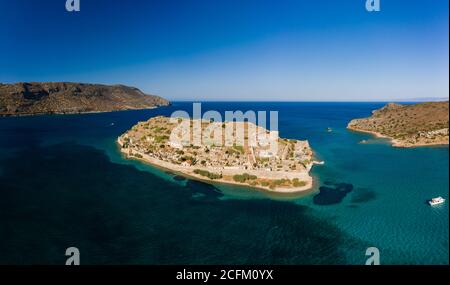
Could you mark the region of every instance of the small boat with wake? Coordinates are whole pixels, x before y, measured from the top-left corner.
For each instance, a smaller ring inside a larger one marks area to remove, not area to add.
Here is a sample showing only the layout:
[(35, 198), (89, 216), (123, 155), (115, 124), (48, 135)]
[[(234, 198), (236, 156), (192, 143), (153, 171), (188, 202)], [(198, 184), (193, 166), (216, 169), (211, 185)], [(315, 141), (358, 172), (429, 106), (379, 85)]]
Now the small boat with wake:
[(445, 203), (445, 199), (443, 197), (439, 196), (440, 197), (433, 198), (430, 200), (428, 202), (430, 206), (433, 206)]

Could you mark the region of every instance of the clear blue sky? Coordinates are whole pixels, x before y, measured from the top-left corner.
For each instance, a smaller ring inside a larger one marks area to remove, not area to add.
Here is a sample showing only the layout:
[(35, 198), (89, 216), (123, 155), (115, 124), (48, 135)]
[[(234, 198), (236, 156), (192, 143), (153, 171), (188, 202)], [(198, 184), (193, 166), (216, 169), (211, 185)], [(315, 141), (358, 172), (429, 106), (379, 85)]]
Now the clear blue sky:
[(67, 81), (133, 85), (149, 93), (157, 94), (172, 100), (281, 100), (312, 101), (380, 101), (405, 100), (427, 97), (449, 97), (449, 75), (448, 0), (381, 0), (381, 12), (370, 13), (365, 10), (365, 0), (272, 0), (179, 0), (131, 0), (127, 1), (105, 0), (81, 0), (81, 12), (69, 13), (65, 11), (65, 0), (0, 0), (0, 82), (37, 81)]

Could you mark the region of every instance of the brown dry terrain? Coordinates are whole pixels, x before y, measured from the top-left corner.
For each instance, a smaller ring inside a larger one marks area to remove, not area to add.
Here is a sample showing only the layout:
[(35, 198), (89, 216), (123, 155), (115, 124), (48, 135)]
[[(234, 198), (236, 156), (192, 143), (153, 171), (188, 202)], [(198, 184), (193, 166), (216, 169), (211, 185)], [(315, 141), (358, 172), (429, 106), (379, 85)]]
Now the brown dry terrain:
[(145, 109), (170, 104), (167, 100), (157, 96), (145, 94), (136, 88), (122, 85), (112, 85), (112, 86), (96, 84), (68, 83), (62, 82), (52, 82), (48, 83), (30, 83), (0, 84), (0, 116), (34, 115), (35, 114), (66, 114), (96, 112), (104, 112), (135, 109)]
[(391, 138), (394, 146), (403, 147), (408, 147), (430, 145), (449, 144), (449, 101), (446, 102), (433, 102), (421, 103), (410, 105), (403, 105), (394, 103), (390, 103), (378, 110), (373, 111), (373, 115), (369, 118), (355, 119), (348, 124), (348, 128), (352, 130), (372, 133), (376, 135)]

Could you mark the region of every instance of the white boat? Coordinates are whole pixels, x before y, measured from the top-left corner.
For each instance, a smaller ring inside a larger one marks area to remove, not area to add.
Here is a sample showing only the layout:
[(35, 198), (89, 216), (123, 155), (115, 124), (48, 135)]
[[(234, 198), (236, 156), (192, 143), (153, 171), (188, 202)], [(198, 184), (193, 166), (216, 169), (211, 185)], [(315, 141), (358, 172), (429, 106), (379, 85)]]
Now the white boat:
[(445, 199), (443, 197), (439, 196), (440, 197), (433, 198), (429, 201), (427, 202), (432, 206), (444, 203), (445, 201)]

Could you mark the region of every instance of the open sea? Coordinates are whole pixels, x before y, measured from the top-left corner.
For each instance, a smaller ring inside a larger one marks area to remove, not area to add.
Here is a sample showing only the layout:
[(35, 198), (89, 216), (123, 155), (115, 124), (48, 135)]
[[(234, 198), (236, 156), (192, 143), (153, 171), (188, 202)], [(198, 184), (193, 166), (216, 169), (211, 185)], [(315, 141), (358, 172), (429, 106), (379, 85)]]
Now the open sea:
[(423, 147), (411, 149), (392, 148), (385, 139), (376, 139), (370, 135), (348, 131), (346, 126), (350, 119), (369, 116), (372, 110), (382, 107), (385, 103), (343, 103), (207, 102), (202, 104), (202, 111), (278, 111), (280, 136), (295, 139), (307, 139), (319, 160), (324, 160), (326, 164), (313, 166), (315, 188), (302, 196), (284, 197), (242, 187), (207, 184), (190, 180), (121, 156), (116, 145), (116, 138), (136, 123), (157, 115), (169, 115), (176, 110), (192, 111), (192, 102), (176, 102), (171, 106), (150, 110), (78, 115), (66, 115), (0, 118), (0, 264), (65, 264), (65, 249), (74, 246), (81, 251), (81, 264), (365, 264), (367, 247), (378, 247), (381, 264), (449, 264), (449, 214), (448, 203), (431, 208), (425, 201), (437, 195), (449, 199), (449, 147)]

